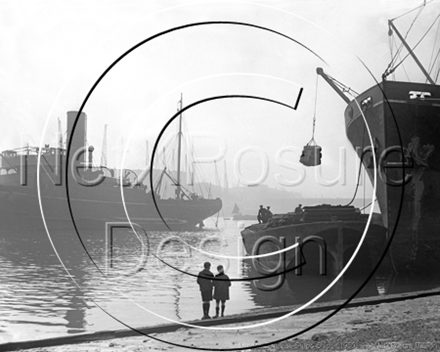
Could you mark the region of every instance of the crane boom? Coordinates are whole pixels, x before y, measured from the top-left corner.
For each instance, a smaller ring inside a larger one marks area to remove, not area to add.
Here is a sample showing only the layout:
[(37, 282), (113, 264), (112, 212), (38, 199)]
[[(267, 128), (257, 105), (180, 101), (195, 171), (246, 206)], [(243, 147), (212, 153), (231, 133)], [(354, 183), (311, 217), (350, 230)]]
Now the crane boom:
[(345, 95), (345, 92), (352, 94), (350, 92), (354, 93), (355, 95), (359, 95), (358, 94), (348, 87), (347, 87), (330, 76), (326, 74), (322, 68), (318, 67), (316, 71), (318, 75), (319, 75), (324, 78), (324, 79), (335, 91), (348, 105), (350, 103), (350, 99)]

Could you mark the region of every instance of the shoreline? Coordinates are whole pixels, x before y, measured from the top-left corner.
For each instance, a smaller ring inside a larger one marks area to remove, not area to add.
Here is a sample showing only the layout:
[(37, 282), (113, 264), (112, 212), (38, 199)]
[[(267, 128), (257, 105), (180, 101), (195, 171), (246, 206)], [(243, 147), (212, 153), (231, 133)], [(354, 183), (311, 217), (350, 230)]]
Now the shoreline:
[[(293, 316), (279, 319), (299, 306), (263, 309), (243, 314), (228, 316), (224, 318), (186, 322), (198, 327), (188, 327), (178, 324), (168, 324), (137, 328), (136, 331), (125, 329), (64, 336), (54, 338), (30, 341), (8, 343), (0, 345), (0, 351), (58, 352), (65, 351), (120, 351), (122, 347), (126, 351), (139, 351), (147, 348), (153, 351), (167, 350), (172, 351), (182, 351), (199, 346), (203, 348), (214, 349), (228, 348), (243, 349), (285, 338), (301, 331), (305, 325), (309, 328), (339, 308), (346, 301), (331, 301), (333, 302), (316, 303)], [(392, 319), (392, 325), (419, 320), (426, 320), (427, 325), (432, 319), (440, 325), (440, 289), (389, 295), (355, 298), (342, 309), (324, 322), (292, 339), (280, 343), (252, 349), (254, 351), (276, 351), (275, 347), (287, 350), (339, 350), (366, 351), (384, 348), (404, 348), (411, 351), (411, 345), (399, 345), (398, 341), (389, 341), (389, 345), (378, 346), (379, 341), (361, 342), (352, 337), (347, 340), (339, 335), (355, 334), (363, 329), (371, 329), (373, 324), (387, 324), (387, 320)], [(427, 350), (431, 347), (440, 347), (440, 338), (438, 345), (430, 345), (426, 339), (422, 341), (414, 341), (420, 344), (414, 347), (414, 351)], [(404, 310), (404, 314), (397, 320), (386, 313)], [(158, 340), (186, 345), (187, 348), (174, 346)], [(427, 314), (419, 315), (421, 306)]]

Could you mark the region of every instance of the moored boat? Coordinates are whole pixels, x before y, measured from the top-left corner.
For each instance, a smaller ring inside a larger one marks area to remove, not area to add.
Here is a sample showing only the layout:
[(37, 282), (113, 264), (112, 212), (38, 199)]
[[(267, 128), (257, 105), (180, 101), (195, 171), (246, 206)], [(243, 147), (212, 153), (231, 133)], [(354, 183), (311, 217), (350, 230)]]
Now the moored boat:
[[(2, 151), (1, 156), (0, 179), (0, 199), (1, 229), (12, 230), (23, 227), (34, 228), (36, 224), (42, 225), (43, 220), (50, 226), (68, 226), (74, 221), (77, 226), (89, 229), (96, 228), (105, 231), (105, 222), (132, 222), (141, 226), (146, 230), (156, 229), (165, 230), (186, 230), (194, 229), (206, 219), (220, 211), (223, 202), (219, 199), (206, 199), (193, 193), (185, 192), (181, 184), (177, 185), (179, 192), (178, 197), (171, 199), (163, 199), (157, 194), (154, 202), (150, 189), (140, 182), (134, 171), (126, 170), (121, 178), (115, 171), (102, 166), (96, 167), (92, 165), (92, 157), (93, 148), (86, 148), (85, 142), (86, 128), (86, 115), (71, 111), (68, 115), (68, 135), (71, 151), (68, 161), (66, 149), (47, 146), (41, 149), (28, 146), (18, 149)], [(73, 126), (76, 119), (77, 125), (73, 134)], [(90, 156), (86, 162), (86, 152)]]
[[(440, 260), (440, 212), (438, 206), (440, 202), (440, 144), (438, 136), (440, 129), (440, 87), (432, 77), (438, 78), (439, 67), (435, 73), (436, 59), (427, 71), (405, 39), (399, 32), (391, 19), (389, 25), (389, 35), (396, 35), (408, 52), (407, 57), (412, 57), (423, 74), (424, 82), (408, 82), (387, 80), (388, 78), (403, 61), (397, 64), (395, 55), (382, 77), (383, 81), (359, 94), (349, 98), (346, 94), (349, 90), (342, 90), (335, 84), (335, 80), (318, 67), (317, 71), (348, 104), (345, 113), (346, 134), (367, 172), (370, 180), (377, 179), (377, 188), (376, 195), (390, 243), (390, 253), (397, 273), (418, 273), (438, 271)], [(370, 132), (373, 146), (369, 137)]]
[[(275, 254), (255, 259), (263, 267), (269, 272), (277, 266), (281, 255), (285, 255), (285, 270), (301, 275), (314, 270), (331, 277), (335, 277), (340, 274), (354, 253), (358, 251), (355, 260), (350, 267), (350, 273), (357, 275), (364, 273), (367, 277), (382, 256), (386, 230), (382, 223), (380, 214), (373, 214), (371, 223), (368, 223), (368, 216), (360, 213), (359, 209), (349, 206), (320, 205), (312, 207), (304, 207), (302, 213), (291, 213), (276, 215), (266, 224), (255, 224), (246, 228), (241, 232), (243, 241), (247, 254), (253, 256), (272, 253), (289, 247), (285, 254)], [(364, 242), (357, 248), (365, 233)]]

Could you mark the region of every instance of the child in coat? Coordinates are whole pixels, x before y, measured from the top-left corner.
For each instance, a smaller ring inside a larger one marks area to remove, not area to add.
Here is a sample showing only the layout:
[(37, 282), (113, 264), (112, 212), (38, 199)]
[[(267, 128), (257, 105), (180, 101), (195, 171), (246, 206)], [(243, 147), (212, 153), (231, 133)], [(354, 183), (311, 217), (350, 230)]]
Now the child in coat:
[(229, 288), (231, 284), (229, 277), (224, 273), (224, 269), (222, 265), (217, 266), (218, 273), (213, 281), (214, 287), (214, 298), (216, 301), (216, 316), (213, 317), (218, 319), (219, 315), (219, 305), (221, 300), (221, 317), (224, 317), (225, 306), (226, 300), (230, 300), (229, 293)]

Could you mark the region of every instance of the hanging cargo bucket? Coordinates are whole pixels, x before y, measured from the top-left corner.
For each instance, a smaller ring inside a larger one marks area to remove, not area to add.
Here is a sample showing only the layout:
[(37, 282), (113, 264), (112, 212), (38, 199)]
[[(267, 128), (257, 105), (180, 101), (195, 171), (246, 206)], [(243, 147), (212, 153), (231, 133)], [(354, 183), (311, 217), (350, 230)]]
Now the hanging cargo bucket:
[(316, 116), (317, 101), (318, 83), (318, 76), (317, 74), (316, 81), (315, 104), (314, 109), (313, 122), (312, 137), (311, 139), (304, 148), (301, 156), (300, 161), (303, 165), (308, 166), (317, 166), (321, 164), (321, 159), (322, 155), (321, 153), (322, 147), (318, 146), (314, 139), (315, 130)]
[(303, 165), (308, 166), (316, 166), (321, 164), (321, 160), (322, 154), (321, 155), (322, 148), (316, 144), (316, 143), (313, 138), (304, 148), (302, 154), (300, 158), (300, 161)]

